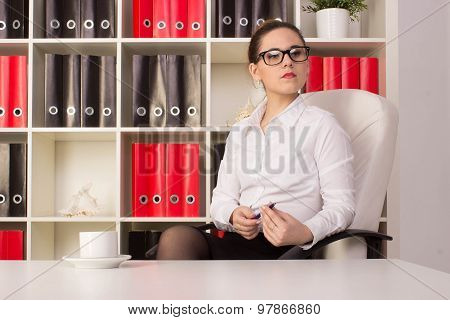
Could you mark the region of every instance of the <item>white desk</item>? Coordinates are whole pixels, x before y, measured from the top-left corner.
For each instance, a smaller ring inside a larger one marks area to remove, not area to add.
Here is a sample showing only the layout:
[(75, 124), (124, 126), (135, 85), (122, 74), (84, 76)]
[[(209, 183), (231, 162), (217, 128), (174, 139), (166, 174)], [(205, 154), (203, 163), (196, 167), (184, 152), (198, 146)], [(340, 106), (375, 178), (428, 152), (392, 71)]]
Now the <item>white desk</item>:
[(450, 274), (403, 261), (395, 259), (391, 260), (345, 260), (231, 261), (129, 261), (122, 263), (118, 269), (76, 269), (67, 262), (47, 261), (0, 261), (0, 298), (19, 299), (220, 299), (407, 299), (441, 299), (450, 297)]

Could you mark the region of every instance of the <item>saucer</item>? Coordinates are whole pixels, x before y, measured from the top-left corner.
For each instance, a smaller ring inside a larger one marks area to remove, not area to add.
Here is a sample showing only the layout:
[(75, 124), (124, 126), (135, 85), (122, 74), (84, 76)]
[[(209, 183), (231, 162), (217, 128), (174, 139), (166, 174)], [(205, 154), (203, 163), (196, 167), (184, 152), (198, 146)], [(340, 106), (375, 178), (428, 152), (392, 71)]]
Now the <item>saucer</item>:
[(76, 268), (91, 269), (105, 269), (118, 268), (121, 263), (132, 258), (130, 255), (118, 255), (117, 257), (101, 258), (81, 258), (78, 256), (63, 256), (63, 260), (67, 261), (74, 265)]

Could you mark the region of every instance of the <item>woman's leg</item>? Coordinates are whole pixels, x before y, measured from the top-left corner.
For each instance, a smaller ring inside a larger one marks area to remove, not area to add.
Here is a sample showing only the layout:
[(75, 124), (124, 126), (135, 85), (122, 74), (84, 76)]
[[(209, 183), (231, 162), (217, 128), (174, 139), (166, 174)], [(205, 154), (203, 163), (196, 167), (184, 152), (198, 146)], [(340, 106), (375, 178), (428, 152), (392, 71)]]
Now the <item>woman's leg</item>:
[(210, 259), (208, 242), (197, 228), (189, 226), (178, 225), (165, 230), (160, 236), (156, 260), (205, 260)]

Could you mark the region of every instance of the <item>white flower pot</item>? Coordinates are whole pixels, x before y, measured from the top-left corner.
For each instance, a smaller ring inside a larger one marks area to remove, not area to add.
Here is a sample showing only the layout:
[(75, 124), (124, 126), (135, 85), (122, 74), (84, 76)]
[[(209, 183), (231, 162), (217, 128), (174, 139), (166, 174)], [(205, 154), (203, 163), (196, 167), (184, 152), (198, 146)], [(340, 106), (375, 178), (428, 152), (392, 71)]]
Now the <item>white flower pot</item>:
[(330, 8), (326, 9), (320, 10), (316, 12), (316, 18), (317, 36), (320, 38), (344, 38), (348, 37), (348, 32), (350, 20), (350, 15), (348, 10), (339, 8)]

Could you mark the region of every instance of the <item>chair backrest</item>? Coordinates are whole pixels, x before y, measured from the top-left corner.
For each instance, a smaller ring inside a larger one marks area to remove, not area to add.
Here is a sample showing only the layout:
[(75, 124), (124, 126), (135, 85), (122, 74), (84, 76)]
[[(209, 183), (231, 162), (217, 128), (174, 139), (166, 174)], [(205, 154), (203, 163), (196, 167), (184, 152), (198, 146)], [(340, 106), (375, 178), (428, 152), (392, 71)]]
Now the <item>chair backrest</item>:
[[(351, 139), (352, 150), (354, 155), (354, 168), (356, 199), (356, 213), (355, 220), (349, 228), (378, 231), (379, 225), (395, 153), (395, 146), (397, 137), (398, 119), (398, 110), (385, 98), (366, 91), (351, 89), (341, 89), (308, 93), (302, 95), (306, 105), (316, 106), (334, 114), (336, 118)], [(366, 247), (363, 239), (351, 239), (349, 240), (342, 240), (328, 247), (324, 257), (346, 258), (365, 257)]]

